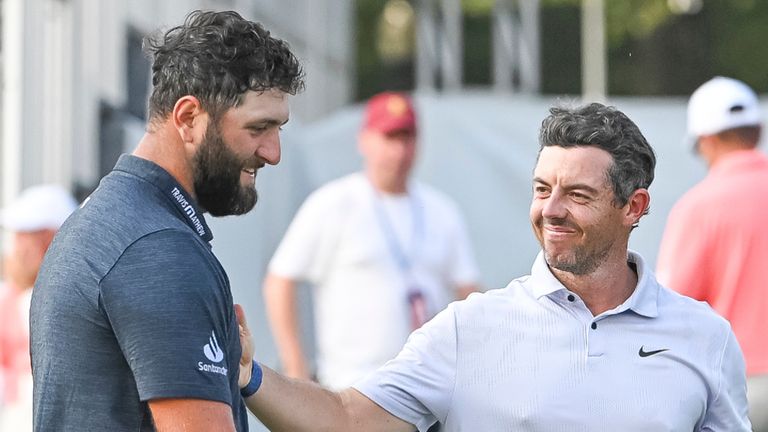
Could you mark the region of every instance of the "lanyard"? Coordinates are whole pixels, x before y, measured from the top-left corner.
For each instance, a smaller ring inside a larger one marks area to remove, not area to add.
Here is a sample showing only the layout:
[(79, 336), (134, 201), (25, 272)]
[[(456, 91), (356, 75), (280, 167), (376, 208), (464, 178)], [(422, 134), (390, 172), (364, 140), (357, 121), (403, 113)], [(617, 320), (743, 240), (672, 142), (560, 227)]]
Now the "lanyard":
[(392, 222), (387, 213), (381, 196), (371, 184), (373, 195), (374, 208), (379, 226), (385, 238), (389, 252), (397, 264), (404, 278), (407, 282), (407, 300), (409, 305), (411, 330), (417, 330), (429, 319), (427, 303), (423, 292), (418, 286), (414, 284), (412, 270), (418, 247), (422, 242), (424, 233), (424, 225), (423, 208), (414, 191), (408, 192), (410, 214), (412, 220), (410, 242), (410, 256), (398, 240)]
[(392, 223), (386, 211), (380, 194), (371, 186), (373, 196), (374, 208), (379, 226), (384, 236), (390, 254), (397, 264), (399, 268), (404, 275), (409, 275), (414, 262), (417, 249), (424, 234), (424, 226), (423, 209), (415, 193), (413, 192), (408, 193), (410, 214), (412, 220), (410, 242), (410, 254), (408, 254), (406, 248), (399, 242)]

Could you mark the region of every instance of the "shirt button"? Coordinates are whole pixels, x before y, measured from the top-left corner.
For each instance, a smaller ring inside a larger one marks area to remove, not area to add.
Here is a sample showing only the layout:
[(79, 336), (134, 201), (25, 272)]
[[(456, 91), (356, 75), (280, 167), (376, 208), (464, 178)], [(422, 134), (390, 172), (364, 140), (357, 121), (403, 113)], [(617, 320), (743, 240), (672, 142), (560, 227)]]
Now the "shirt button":
[(591, 325), (591, 327), (593, 330), (597, 329), (597, 323), (595, 322), (594, 321)]
[(569, 294), (567, 298), (568, 301), (573, 302), (575, 301), (575, 296), (574, 296), (571, 294)]

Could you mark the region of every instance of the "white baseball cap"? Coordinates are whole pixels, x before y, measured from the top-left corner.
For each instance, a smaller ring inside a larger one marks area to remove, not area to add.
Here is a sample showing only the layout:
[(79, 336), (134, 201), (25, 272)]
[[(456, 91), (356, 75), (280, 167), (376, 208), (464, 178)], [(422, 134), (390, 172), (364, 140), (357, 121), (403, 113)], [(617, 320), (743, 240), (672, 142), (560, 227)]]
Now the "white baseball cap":
[(687, 118), (688, 136), (695, 141), (700, 136), (716, 134), (723, 131), (734, 128), (753, 125), (757, 126), (762, 124), (762, 116), (758, 99), (754, 91), (744, 83), (735, 79), (718, 76), (708, 81), (695, 90), (688, 102)]
[(77, 207), (77, 202), (66, 190), (57, 185), (39, 185), (26, 189), (9, 205), (0, 211), (0, 226), (13, 231), (28, 232), (49, 229), (58, 230), (66, 219)]

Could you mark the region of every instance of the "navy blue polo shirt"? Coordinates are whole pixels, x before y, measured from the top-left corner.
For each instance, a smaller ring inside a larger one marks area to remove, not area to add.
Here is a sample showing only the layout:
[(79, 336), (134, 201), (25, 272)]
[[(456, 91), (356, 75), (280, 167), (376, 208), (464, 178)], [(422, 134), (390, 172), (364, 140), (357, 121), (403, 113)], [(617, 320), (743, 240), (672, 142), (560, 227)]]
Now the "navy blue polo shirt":
[(194, 398), (224, 402), (231, 406), (237, 431), (247, 431), (247, 413), (238, 388), (238, 370), (241, 351), (238, 329), (228, 277), (210, 248), (211, 234), (201, 211), (187, 191), (157, 164), (125, 154), (80, 209), (70, 217), (59, 232), (47, 254), (32, 295), (31, 316), (31, 351), (34, 385), (34, 431), (154, 431), (148, 400), (159, 398)]

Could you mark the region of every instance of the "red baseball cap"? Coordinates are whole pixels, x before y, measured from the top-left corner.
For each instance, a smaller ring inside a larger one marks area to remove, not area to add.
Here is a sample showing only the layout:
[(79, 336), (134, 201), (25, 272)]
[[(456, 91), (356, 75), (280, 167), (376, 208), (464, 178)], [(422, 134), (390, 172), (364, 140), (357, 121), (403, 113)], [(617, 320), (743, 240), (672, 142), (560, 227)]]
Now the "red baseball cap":
[(402, 93), (390, 92), (385, 92), (373, 96), (368, 102), (366, 106), (364, 129), (374, 130), (385, 134), (389, 134), (398, 131), (408, 131), (416, 133), (416, 117), (412, 101), (408, 96)]

